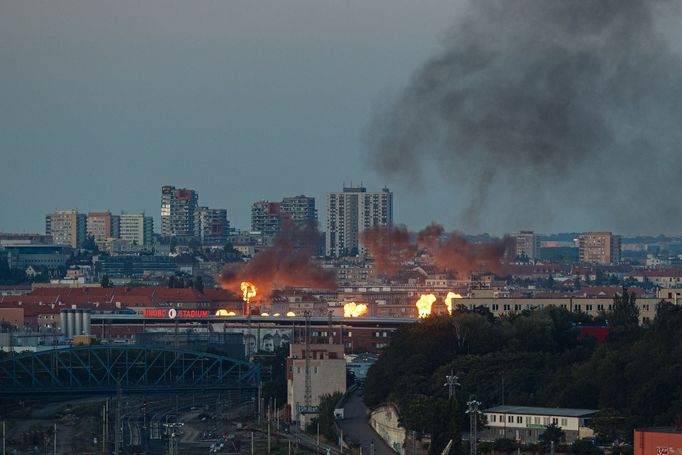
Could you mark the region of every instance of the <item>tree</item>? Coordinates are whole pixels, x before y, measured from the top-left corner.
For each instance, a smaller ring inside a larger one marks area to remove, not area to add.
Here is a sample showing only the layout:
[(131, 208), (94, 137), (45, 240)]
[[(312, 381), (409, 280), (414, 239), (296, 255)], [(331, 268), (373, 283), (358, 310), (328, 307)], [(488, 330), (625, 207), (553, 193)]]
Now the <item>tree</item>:
[(203, 292), (204, 287), (203, 280), (201, 276), (197, 276), (197, 277), (194, 282), (194, 289), (201, 293)]
[(83, 249), (88, 250), (94, 253), (96, 255), (99, 251), (97, 244), (96, 244), (94, 236), (88, 236), (83, 243)]
[(541, 437), (543, 442), (547, 444), (553, 441), (556, 444), (564, 440), (565, 436), (564, 432), (561, 429), (557, 424), (553, 423), (548, 425), (543, 433)]
[(608, 315), (609, 325), (616, 328), (628, 328), (637, 327), (639, 324), (639, 310), (636, 304), (636, 296), (634, 292), (628, 294), (626, 287), (623, 287), (621, 295), (615, 294), (613, 301), (613, 309)]
[(460, 413), (455, 399), (448, 399), (447, 401), (441, 400), (437, 403), (434, 415), (434, 420), (431, 433), (431, 444), (429, 454), (436, 455), (442, 453), (443, 449), (447, 446), (448, 442), (452, 440), (450, 454), (456, 455), (461, 453), (461, 436)]
[(112, 284), (107, 274), (105, 274), (107, 273), (103, 274), (101, 279), (100, 284), (102, 288), (108, 288), (112, 287)]

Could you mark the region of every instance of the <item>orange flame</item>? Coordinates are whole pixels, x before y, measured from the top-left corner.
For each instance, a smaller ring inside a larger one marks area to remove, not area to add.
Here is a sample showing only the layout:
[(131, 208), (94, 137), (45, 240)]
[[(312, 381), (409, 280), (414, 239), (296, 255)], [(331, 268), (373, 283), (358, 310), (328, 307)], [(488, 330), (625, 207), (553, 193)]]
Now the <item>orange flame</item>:
[(344, 317), (361, 317), (368, 313), (368, 308), (366, 304), (356, 304), (355, 302), (351, 302), (344, 305)]
[(216, 311), (215, 315), (218, 316), (236, 316), (236, 313), (233, 311), (228, 310), (224, 309), (220, 309)]
[(447, 296), (445, 297), (444, 302), (447, 308), (448, 314), (452, 315), (453, 308), (453, 304), (452, 300), (455, 299), (459, 299), (463, 298), (460, 294), (452, 292), (448, 292)]
[(291, 311), (290, 311), (286, 313), (286, 316), (289, 317), (294, 317), (296, 316), (295, 312)]
[(424, 318), (428, 317), (431, 313), (431, 309), (432, 305), (436, 300), (436, 296), (432, 294), (422, 294), (416, 304), (418, 311), (419, 318)]
[(253, 283), (245, 281), (246, 282), (241, 282), (240, 288), (241, 288), (243, 299), (245, 302), (249, 303), (251, 299), (255, 297), (257, 293), (257, 288)]

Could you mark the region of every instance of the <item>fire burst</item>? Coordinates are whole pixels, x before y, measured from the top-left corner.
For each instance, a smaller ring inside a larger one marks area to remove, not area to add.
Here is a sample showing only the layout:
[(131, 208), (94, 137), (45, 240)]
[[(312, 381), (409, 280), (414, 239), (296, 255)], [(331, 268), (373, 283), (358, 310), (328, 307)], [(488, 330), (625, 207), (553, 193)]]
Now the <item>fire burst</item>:
[(453, 299), (459, 299), (463, 298), (460, 294), (452, 292), (448, 292), (448, 293), (444, 300), (445, 304), (447, 308), (448, 314), (452, 315), (453, 307)]
[(257, 288), (252, 282), (243, 281), (240, 286), (242, 293), (244, 302), (249, 303), (257, 294)]
[(431, 315), (431, 308), (433, 304), (436, 300), (436, 296), (432, 294), (422, 294), (416, 304), (418, 311), (419, 318), (425, 318)]
[(362, 317), (368, 312), (368, 308), (366, 304), (356, 304), (355, 302), (351, 302), (344, 305), (344, 317)]
[(217, 316), (236, 316), (236, 313), (233, 311), (228, 310), (224, 309), (220, 309), (214, 314)]

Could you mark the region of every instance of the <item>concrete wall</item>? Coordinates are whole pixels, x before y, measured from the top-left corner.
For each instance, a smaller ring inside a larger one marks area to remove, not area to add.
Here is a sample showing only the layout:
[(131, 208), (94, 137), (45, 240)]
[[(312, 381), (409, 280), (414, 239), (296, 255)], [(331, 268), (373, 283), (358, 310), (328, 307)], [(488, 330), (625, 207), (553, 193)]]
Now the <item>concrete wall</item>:
[(399, 421), (399, 417), (397, 409), (392, 405), (383, 405), (371, 411), (369, 416), (370, 424), (374, 429), (384, 440), (391, 447), (398, 453), (403, 453), (403, 447), (406, 440), (407, 433), (405, 428), (400, 426)]

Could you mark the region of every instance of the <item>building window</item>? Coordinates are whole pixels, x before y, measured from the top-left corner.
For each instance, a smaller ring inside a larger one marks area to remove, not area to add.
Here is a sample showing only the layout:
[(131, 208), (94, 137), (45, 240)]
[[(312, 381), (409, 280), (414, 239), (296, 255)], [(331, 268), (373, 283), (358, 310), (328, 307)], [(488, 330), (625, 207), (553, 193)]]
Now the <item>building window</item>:
[(497, 304), (492, 304), (492, 310), (494, 311), (498, 311), (499, 309), (499, 305)]
[(510, 305), (508, 304), (504, 304), (503, 307), (504, 311), (510, 311)]
[(531, 417), (526, 417), (525, 420), (526, 425), (530, 425), (531, 423)]
[(550, 418), (548, 417), (544, 417), (543, 420), (543, 424), (546, 426), (550, 424)]
[(491, 420), (492, 422), (496, 422), (496, 415), (492, 414), (494, 415), (491, 415)]
[(552, 418), (552, 424), (557, 425), (558, 425), (558, 418)]
[(523, 423), (523, 419), (522, 416), (517, 416), (517, 422), (515, 422), (519, 424)]
[(508, 418), (508, 423), (513, 423), (514, 420), (512, 415), (509, 415)]
[(540, 423), (540, 417), (534, 417), (534, 423), (535, 425), (539, 425)]
[(561, 421), (561, 425), (562, 427), (566, 427), (568, 425), (567, 422), (567, 418), (562, 418)]

